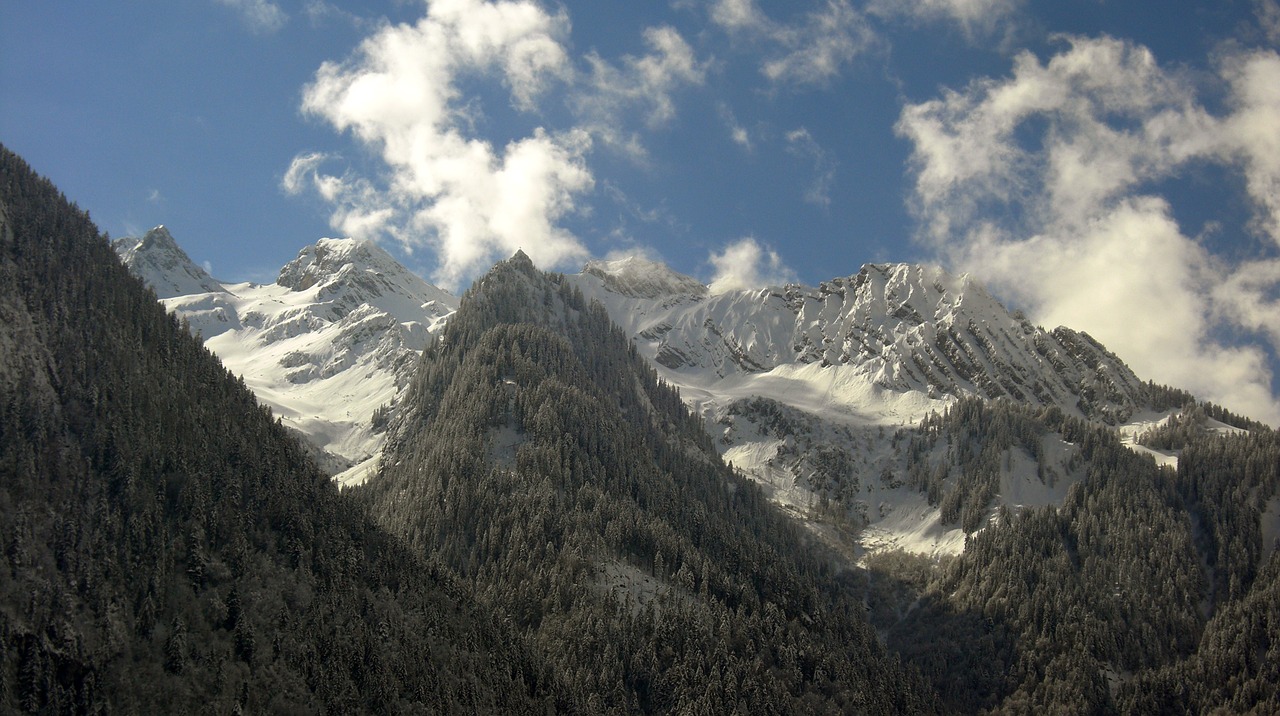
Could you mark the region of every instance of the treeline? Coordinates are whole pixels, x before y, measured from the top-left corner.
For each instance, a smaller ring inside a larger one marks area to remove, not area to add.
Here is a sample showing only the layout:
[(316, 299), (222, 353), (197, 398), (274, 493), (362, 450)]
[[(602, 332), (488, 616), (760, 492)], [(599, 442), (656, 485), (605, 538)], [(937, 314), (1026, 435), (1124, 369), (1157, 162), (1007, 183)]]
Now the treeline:
[(554, 680), (547, 680), (518, 637), (486, 611), (476, 608), (455, 578), (375, 525), (316, 468), (285, 429), (127, 273), (89, 218), (15, 155), (0, 147), (0, 608), (0, 711), (37, 713), (446, 712), (561, 710), (575, 707)]
[(712, 450), (709, 438), (670, 387), (664, 386), (598, 304), (589, 304), (561, 277), (541, 274), (521, 254), (495, 268), (468, 293), (437, 345), (425, 352), (418, 374), (398, 411), (380, 474), (359, 491), (383, 524), (456, 571), (480, 601), (507, 615), (559, 678), (591, 712), (655, 712), (750, 713), (931, 711), (934, 703), (925, 686), (888, 655), (866, 624), (863, 606), (836, 582), (827, 563), (788, 521), (769, 507), (758, 488), (726, 468)]

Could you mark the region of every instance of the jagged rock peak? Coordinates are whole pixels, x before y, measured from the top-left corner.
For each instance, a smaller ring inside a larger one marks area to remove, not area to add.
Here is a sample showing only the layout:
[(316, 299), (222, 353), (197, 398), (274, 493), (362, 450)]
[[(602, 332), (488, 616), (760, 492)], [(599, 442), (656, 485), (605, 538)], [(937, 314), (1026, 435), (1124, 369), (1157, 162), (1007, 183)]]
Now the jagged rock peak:
[(281, 269), (277, 283), (297, 291), (305, 290), (332, 277), (336, 277), (349, 267), (354, 269), (379, 273), (402, 273), (408, 271), (373, 241), (365, 239), (341, 239), (325, 238), (302, 249), (296, 258)]
[(676, 272), (664, 264), (636, 256), (630, 256), (623, 259), (591, 261), (584, 266), (583, 273), (599, 278), (607, 290), (620, 295), (636, 298), (656, 298), (664, 296), (685, 297), (700, 299), (707, 296), (708, 288), (696, 279)]
[(139, 243), (140, 248), (146, 249), (150, 248), (155, 249), (163, 248), (164, 249), (181, 251), (172, 235), (164, 225), (158, 225), (145, 233)]
[(165, 226), (159, 224), (141, 237), (124, 237), (113, 242), (112, 247), (125, 265), (145, 282), (162, 299), (182, 295), (223, 291), (223, 287), (185, 253)]

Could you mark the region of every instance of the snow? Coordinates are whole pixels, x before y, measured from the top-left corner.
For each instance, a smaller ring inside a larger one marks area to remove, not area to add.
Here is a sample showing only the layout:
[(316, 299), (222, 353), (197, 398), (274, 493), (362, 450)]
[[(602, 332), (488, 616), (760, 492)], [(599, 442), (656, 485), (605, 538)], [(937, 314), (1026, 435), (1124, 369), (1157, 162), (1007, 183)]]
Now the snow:
[(154, 228), (140, 238), (123, 238), (113, 243), (113, 247), (121, 259), (134, 275), (139, 276), (162, 299), (178, 296), (221, 291), (221, 285), (202, 268), (196, 265), (179, 247), (168, 230), (162, 225)]
[(966, 537), (962, 529), (956, 526), (947, 527), (941, 524), (940, 513), (936, 508), (930, 507), (922, 494), (915, 492), (902, 495), (900, 499), (889, 503), (891, 507), (886, 516), (864, 530), (860, 539), (860, 545), (867, 553), (885, 550), (900, 550), (934, 557), (959, 554), (964, 551)]
[[(917, 489), (881, 483), (880, 473), (903, 474), (906, 465), (891, 447), (892, 433), (943, 410), (963, 394), (993, 397), (1011, 394), (1026, 403), (1055, 405), (1069, 414), (1078, 415), (1083, 394), (1101, 395), (1092, 407), (1099, 417), (1125, 417), (1136, 408), (1141, 383), (1123, 363), (1083, 335), (1062, 329), (1049, 333), (1012, 314), (972, 279), (929, 267), (900, 264), (865, 265), (859, 274), (810, 287), (793, 285), (710, 295), (688, 277), (680, 277), (663, 266), (636, 260), (590, 263), (581, 275), (567, 277), (590, 299), (599, 300), (656, 367), (661, 378), (678, 387), (685, 402), (704, 419), (725, 459), (762, 487), (770, 500), (820, 533), (830, 524), (814, 507), (820, 500), (810, 487), (811, 469), (786, 439), (800, 438), (808, 450), (833, 449), (852, 456), (854, 474), (841, 479), (859, 489), (850, 518), (866, 525), (852, 534), (858, 550), (901, 549), (935, 556), (962, 552), (965, 540), (961, 529), (941, 525), (938, 512)], [(1046, 478), (1043, 482), (1028, 454), (1012, 454), (994, 507), (1024, 508), (1061, 503), (1069, 487), (1084, 476), (1067, 465), (1075, 448), (1046, 437)], [(783, 438), (730, 415), (730, 405), (759, 395), (801, 412), (808, 434)]]
[[(395, 403), (417, 364), (417, 357), (457, 306), (457, 299), (412, 274), (372, 242), (343, 239), (323, 239), (305, 249), (281, 270), (279, 282), (271, 284), (201, 282), (193, 293), (163, 298), (166, 308), (188, 321), (190, 330), (204, 338), (206, 344), (287, 426), (295, 429), (347, 468), (334, 477), (343, 485), (360, 484), (376, 466), (384, 435), (373, 431), (371, 420), (374, 409)], [(161, 268), (162, 274), (142, 273), (144, 280), (169, 286), (180, 285), (165, 270), (185, 276), (191, 272), (174, 257), (182, 253), (164, 231), (167, 241), (156, 241), (150, 232), (151, 241), (123, 239), (116, 244), (133, 270)]]

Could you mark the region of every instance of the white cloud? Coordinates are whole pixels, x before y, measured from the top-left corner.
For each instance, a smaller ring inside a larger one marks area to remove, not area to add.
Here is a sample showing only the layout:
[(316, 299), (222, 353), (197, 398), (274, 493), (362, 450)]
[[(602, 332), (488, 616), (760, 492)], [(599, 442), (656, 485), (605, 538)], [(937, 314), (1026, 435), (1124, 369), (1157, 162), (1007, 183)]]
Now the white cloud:
[(1020, 10), (1025, 0), (871, 0), (867, 11), (885, 17), (904, 17), (920, 22), (952, 22), (959, 26), (963, 32), (971, 38), (990, 33)]
[(781, 257), (772, 249), (761, 246), (754, 238), (746, 237), (726, 247), (719, 253), (713, 252), (708, 258), (714, 269), (714, 275), (709, 285), (710, 292), (716, 294), (745, 289), (756, 289), (795, 281), (795, 274), (783, 264)]
[(1196, 84), (1187, 76), (1161, 68), (1146, 48), (1105, 38), (1071, 38), (1067, 48), (1044, 64), (1028, 52), (1017, 56), (1009, 78), (976, 80), (967, 87), (903, 109), (896, 130), (912, 142), (915, 189), (912, 201), (923, 239), (958, 268), (977, 275), (1047, 325), (1064, 325), (1087, 331), (1125, 359), (1142, 376), (1187, 388), (1202, 396), (1271, 422), (1280, 421), (1280, 405), (1271, 391), (1265, 351), (1260, 345), (1232, 347), (1217, 340), (1216, 322), (1224, 321), (1270, 339), (1272, 351), (1280, 349), (1280, 323), (1266, 312), (1280, 283), (1276, 259), (1234, 264), (1209, 252), (1180, 229), (1166, 200), (1155, 194), (1160, 182), (1174, 179), (1192, 164), (1216, 163), (1241, 173), (1256, 209), (1253, 226), (1280, 242), (1280, 102), (1280, 59), (1272, 52), (1236, 53), (1221, 63), (1220, 73), (1229, 92), (1228, 112), (1216, 117), (1198, 101)]
[[(346, 171), (334, 173), (323, 170), (336, 157), (306, 153), (298, 155), (281, 181), (286, 192), (314, 191), (334, 206), (330, 224), (347, 234), (394, 237), (408, 249), (429, 248), (438, 261), (432, 280), (454, 289), (496, 260), (522, 248), (535, 262), (549, 268), (577, 263), (589, 253), (579, 239), (559, 225), (562, 219), (580, 209), (581, 197), (596, 185), (586, 160), (593, 146), (612, 145), (641, 158), (645, 152), (631, 127), (638, 115), (650, 130), (668, 124), (676, 114), (675, 94), (683, 87), (703, 83), (707, 67), (674, 28), (657, 26), (643, 31), (648, 52), (611, 62), (592, 52), (578, 69), (566, 49), (570, 21), (564, 10), (549, 12), (534, 0), (433, 0), (418, 23), (380, 26), (344, 63), (324, 62), (303, 94), (302, 110), (353, 136), (378, 156), (387, 171), (376, 182)], [(503, 83), (514, 109), (527, 118), (538, 118), (539, 103), (553, 90), (563, 91), (578, 124), (566, 130), (535, 126), (498, 146), (483, 137), (483, 107), (463, 89), (474, 82)]]
[(713, 23), (731, 33), (746, 31), (758, 31), (769, 26), (770, 22), (763, 14), (755, 4), (754, 0), (715, 0), (710, 9), (710, 18)]
[(280, 30), (288, 20), (287, 14), (277, 5), (269, 0), (217, 0), (217, 2), (234, 10), (238, 13), (246, 26), (253, 32), (263, 34), (269, 34)]
[(291, 193), (309, 186), (335, 206), (330, 224), (347, 234), (361, 236), (391, 235), (409, 249), (430, 247), (439, 261), (432, 279), (451, 289), (498, 259), (522, 249), (536, 262), (549, 267), (578, 261), (588, 253), (578, 240), (556, 223), (576, 208), (575, 199), (594, 185), (584, 159), (591, 140), (581, 131), (554, 133), (539, 128), (500, 147), (471, 134), (457, 84), (463, 76), (501, 79), (517, 109), (533, 109), (536, 98), (552, 84), (569, 80), (573, 71), (561, 40), (569, 31), (565, 15), (553, 15), (529, 1), (436, 0), (418, 23), (381, 27), (345, 63), (324, 63), (304, 91), (302, 110), (354, 135), (379, 156), (390, 172), (383, 186), (359, 177), (323, 173), (320, 165), (331, 158), (320, 154), (299, 154), (281, 183)]
[(1274, 52), (1260, 52), (1229, 57), (1223, 64), (1222, 73), (1229, 83), (1231, 90), (1232, 111), (1220, 125), (1219, 151), (1243, 166), (1248, 192), (1258, 210), (1256, 227), (1280, 245), (1280, 55)]
[(778, 36), (786, 50), (785, 54), (765, 62), (761, 70), (767, 78), (776, 83), (791, 82), (806, 84), (822, 84), (837, 76), (843, 67), (875, 44), (875, 35), (864, 18), (845, 0), (828, 0), (825, 9), (811, 14), (804, 25), (788, 29)]
[(709, 9), (712, 23), (734, 36), (762, 42), (770, 47), (761, 66), (761, 73), (773, 83), (823, 84), (838, 76), (844, 66), (876, 44), (876, 36), (863, 16), (846, 0), (826, 0), (824, 5), (793, 24), (781, 24), (764, 15), (752, 0), (716, 0)]
[(312, 26), (319, 26), (330, 20), (336, 20), (356, 28), (363, 28), (371, 26), (374, 22), (344, 10), (331, 3), (324, 0), (305, 0), (304, 10)]

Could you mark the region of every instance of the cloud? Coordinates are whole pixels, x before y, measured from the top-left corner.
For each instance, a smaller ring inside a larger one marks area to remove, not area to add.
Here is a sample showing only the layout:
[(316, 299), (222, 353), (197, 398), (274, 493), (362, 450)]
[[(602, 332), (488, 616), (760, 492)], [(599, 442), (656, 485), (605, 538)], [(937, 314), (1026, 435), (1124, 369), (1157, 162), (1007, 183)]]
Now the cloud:
[(469, 77), (501, 81), (517, 110), (532, 110), (543, 91), (572, 77), (572, 67), (561, 40), (568, 34), (568, 18), (562, 14), (550, 14), (530, 0), (487, 2), (479, 0), (436, 0), (418, 23), (380, 27), (344, 63), (325, 62), (303, 93), (302, 111), (354, 136), (381, 159), (388, 173), (376, 183), (348, 173), (329, 174), (321, 168), (335, 157), (312, 153), (298, 154), (281, 182), (284, 189), (295, 193), (309, 187), (335, 206), (330, 223), (349, 235), (396, 238), (407, 250), (431, 248), (439, 261), (432, 279), (451, 289), (498, 259), (522, 249), (538, 264), (550, 267), (579, 261), (588, 254), (579, 240), (556, 223), (576, 208), (576, 200), (595, 183), (583, 157), (592, 143), (583, 131), (552, 132), (540, 127), (499, 147), (473, 134), (459, 84)]
[[(904, 107), (895, 129), (913, 144), (911, 163), (915, 184), (911, 203), (920, 225), (919, 238), (957, 268), (974, 273), (1045, 325), (1066, 325), (1089, 332), (1126, 360), (1142, 376), (1188, 388), (1206, 398), (1271, 422), (1280, 421), (1280, 406), (1271, 390), (1267, 354), (1280, 348), (1280, 323), (1266, 313), (1280, 285), (1276, 250), (1280, 245), (1280, 150), (1280, 58), (1270, 51), (1237, 51), (1221, 60), (1218, 71), (1229, 94), (1225, 112), (1215, 116), (1199, 101), (1196, 81), (1180, 72), (1162, 69), (1147, 48), (1105, 37), (1067, 39), (1067, 48), (1044, 63), (1028, 52), (1016, 56), (1010, 77), (979, 79), (961, 90), (945, 90), (939, 98)], [(1215, 165), (1240, 173), (1254, 208), (1253, 231), (1273, 240), (1266, 257), (1240, 262), (1213, 255), (1182, 230), (1160, 188), (1193, 167)], [(1262, 335), (1254, 345), (1227, 344), (1218, 338), (1222, 323)]]
[(703, 85), (706, 75), (706, 64), (697, 59), (692, 48), (674, 28), (662, 26), (644, 29), (643, 37), (649, 52), (641, 56), (623, 56), (620, 66), (610, 63), (594, 52), (586, 55), (589, 71), (574, 92), (571, 101), (584, 129), (607, 144), (624, 149), (635, 156), (642, 156), (644, 152), (637, 138), (623, 129), (628, 124), (624, 119), (638, 108), (645, 115), (645, 124), (652, 129), (667, 125), (676, 115), (674, 95), (682, 87)]
[(1275, 44), (1280, 44), (1280, 4), (1275, 0), (1254, 0), (1255, 12), (1260, 26), (1268, 42)]
[(772, 25), (771, 21), (763, 14), (755, 4), (754, 0), (716, 0), (712, 5), (709, 12), (711, 21), (716, 25), (731, 33), (737, 33), (745, 31), (767, 31)]
[(732, 110), (727, 104), (721, 103), (718, 108), (720, 116), (729, 131), (730, 139), (745, 150), (751, 152), (754, 148), (750, 133), (745, 127), (741, 125)]
[(805, 201), (825, 208), (831, 205), (830, 191), (835, 178), (836, 164), (812, 136), (807, 128), (802, 127), (786, 133), (787, 151), (796, 156), (808, 159), (812, 162), (817, 176), (814, 181), (806, 190), (804, 196)]
[[(425, 248), (435, 253), (437, 264), (432, 280), (454, 289), (496, 261), (522, 248), (536, 263), (549, 268), (577, 263), (589, 254), (580, 240), (561, 226), (561, 220), (581, 209), (582, 197), (596, 186), (586, 158), (594, 147), (608, 145), (642, 158), (645, 151), (631, 126), (638, 121), (651, 130), (669, 124), (676, 114), (676, 93), (683, 87), (704, 83), (707, 66), (673, 27), (654, 27), (644, 30), (645, 53), (611, 62), (592, 52), (577, 66), (566, 48), (570, 24), (566, 11), (550, 12), (533, 0), (434, 0), (417, 23), (379, 26), (345, 62), (324, 62), (303, 92), (302, 111), (350, 134), (379, 159), (385, 170), (376, 178), (325, 169), (339, 162), (339, 157), (314, 153), (298, 154), (280, 183), (286, 192), (314, 191), (333, 206), (330, 224), (346, 234), (397, 239), (407, 251)], [(501, 83), (517, 118), (507, 125), (529, 120), (528, 129), (504, 127), (511, 137), (499, 146), (483, 135), (486, 118), (472, 88)], [(566, 100), (574, 119), (567, 130), (535, 125), (547, 95)], [(312, 3), (317, 13), (327, 13), (327, 5)]]
[(761, 66), (761, 73), (776, 86), (784, 83), (821, 85), (838, 76), (844, 66), (876, 44), (877, 37), (864, 17), (846, 0), (827, 0), (824, 5), (793, 24), (778, 23), (764, 15), (752, 0), (716, 0), (710, 7), (709, 15), (713, 24), (735, 37), (762, 43), (769, 47)]
[(281, 29), (287, 21), (288, 17), (284, 11), (276, 4), (267, 0), (215, 0), (220, 4), (235, 10), (240, 16), (242, 21), (252, 32), (260, 34), (271, 34)]
[(157, 204), (162, 203), (164, 198), (159, 189), (153, 188), (148, 193), (146, 200), (148, 203)]
[(338, 7), (331, 3), (324, 0), (305, 0), (304, 10), (312, 26), (320, 26), (331, 20), (335, 20), (359, 29), (373, 26), (373, 21), (361, 17)]
[(754, 238), (746, 237), (726, 247), (719, 253), (713, 252), (708, 258), (714, 269), (714, 275), (709, 285), (710, 291), (714, 294), (746, 289), (756, 289), (795, 281), (795, 274), (784, 265), (780, 257), (774, 250), (760, 245)]
[(954, 22), (970, 38), (991, 33), (1001, 24), (1017, 13), (1024, 4), (1023, 0), (871, 0), (867, 11), (883, 17), (903, 17), (919, 22)]

